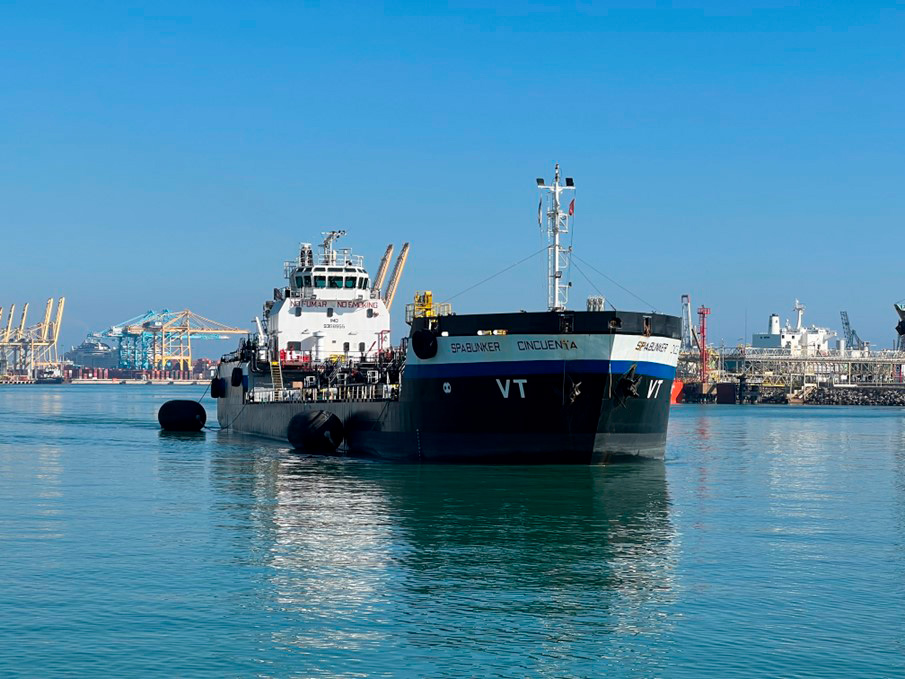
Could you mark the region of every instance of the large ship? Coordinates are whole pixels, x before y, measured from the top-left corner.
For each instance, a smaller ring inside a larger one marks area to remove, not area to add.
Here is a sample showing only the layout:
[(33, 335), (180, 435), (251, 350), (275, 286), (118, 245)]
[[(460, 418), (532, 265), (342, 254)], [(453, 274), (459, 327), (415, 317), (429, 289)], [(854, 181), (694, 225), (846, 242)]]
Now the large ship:
[(435, 303), (430, 292), (417, 293), (405, 312), (410, 334), (397, 347), (390, 344), (390, 310), (408, 251), (406, 244), (384, 289), (393, 247), (388, 248), (375, 278), (369, 277), (363, 258), (335, 245), (344, 232), (329, 231), (318, 248), (302, 243), (297, 258), (285, 265), (286, 286), (274, 289), (252, 334), (222, 360), (210, 389), (218, 401), (218, 421), (222, 428), (288, 441), (296, 448), (405, 461), (524, 463), (598, 463), (627, 458), (663, 458), (671, 394), (680, 345), (680, 318), (666, 314), (605, 310), (603, 297), (590, 297), (584, 311), (567, 308), (568, 283), (564, 275), (572, 252), (560, 240), (571, 228), (574, 201), (564, 208), (564, 200), (575, 187), (572, 178), (562, 178), (557, 164), (552, 183), (537, 180), (543, 198), (538, 218), (548, 238), (547, 309), (540, 312), (454, 314), (448, 304)]

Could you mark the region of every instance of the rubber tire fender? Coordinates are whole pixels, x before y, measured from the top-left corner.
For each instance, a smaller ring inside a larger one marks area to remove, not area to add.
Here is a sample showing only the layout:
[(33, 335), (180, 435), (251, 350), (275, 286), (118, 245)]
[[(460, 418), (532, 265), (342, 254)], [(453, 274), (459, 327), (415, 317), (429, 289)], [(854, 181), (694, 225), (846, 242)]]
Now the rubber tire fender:
[(295, 415), (290, 419), (287, 429), (287, 438), (290, 444), (296, 449), (314, 453), (334, 453), (341, 444), (345, 435), (343, 423), (335, 414), (322, 410), (310, 410)]
[(211, 380), (210, 391), (211, 397), (216, 398), (225, 398), (227, 389), (226, 384), (226, 379), (216, 377)]
[(420, 329), (413, 333), (411, 339), (412, 348), (416, 356), (424, 361), (437, 355), (438, 345), (436, 335), (431, 331), (424, 329)]
[(241, 368), (237, 366), (232, 369), (230, 382), (232, 387), (237, 387), (242, 386), (243, 373)]
[(201, 431), (206, 423), (206, 412), (204, 408), (199, 402), (190, 400), (171, 400), (164, 403), (160, 408), (157, 415), (161, 428), (167, 431), (188, 432)]

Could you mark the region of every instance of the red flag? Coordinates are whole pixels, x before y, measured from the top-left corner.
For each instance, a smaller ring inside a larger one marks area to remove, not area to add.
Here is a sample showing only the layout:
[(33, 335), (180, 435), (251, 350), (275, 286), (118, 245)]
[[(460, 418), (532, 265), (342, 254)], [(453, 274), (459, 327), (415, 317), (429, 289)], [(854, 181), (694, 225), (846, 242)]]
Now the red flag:
[(568, 212), (569, 216), (573, 216), (574, 214), (575, 203), (575, 199), (573, 198), (570, 203)]

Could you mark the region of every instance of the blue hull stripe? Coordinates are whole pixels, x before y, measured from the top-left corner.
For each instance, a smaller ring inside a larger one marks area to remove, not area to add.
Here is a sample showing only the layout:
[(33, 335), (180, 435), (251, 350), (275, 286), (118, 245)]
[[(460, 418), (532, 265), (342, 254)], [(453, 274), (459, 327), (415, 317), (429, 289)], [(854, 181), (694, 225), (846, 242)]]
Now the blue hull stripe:
[[(586, 360), (568, 360), (564, 361), (501, 361), (477, 363), (440, 363), (408, 364), (405, 368), (405, 377), (417, 379), (488, 376), (503, 375), (507, 376), (576, 373), (624, 374), (634, 364), (630, 361)], [(635, 362), (637, 374), (654, 378), (675, 379), (676, 368), (665, 364), (639, 361)]]

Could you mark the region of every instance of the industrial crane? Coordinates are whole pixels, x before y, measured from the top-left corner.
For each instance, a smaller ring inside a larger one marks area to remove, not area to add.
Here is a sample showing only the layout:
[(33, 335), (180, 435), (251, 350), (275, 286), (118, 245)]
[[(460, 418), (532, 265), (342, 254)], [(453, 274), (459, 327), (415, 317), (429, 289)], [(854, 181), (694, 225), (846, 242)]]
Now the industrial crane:
[(842, 310), (841, 313), (841, 317), (844, 337), (846, 342), (846, 346), (851, 349), (862, 350), (866, 348), (866, 343), (860, 338), (855, 330), (851, 326), (847, 311)]

